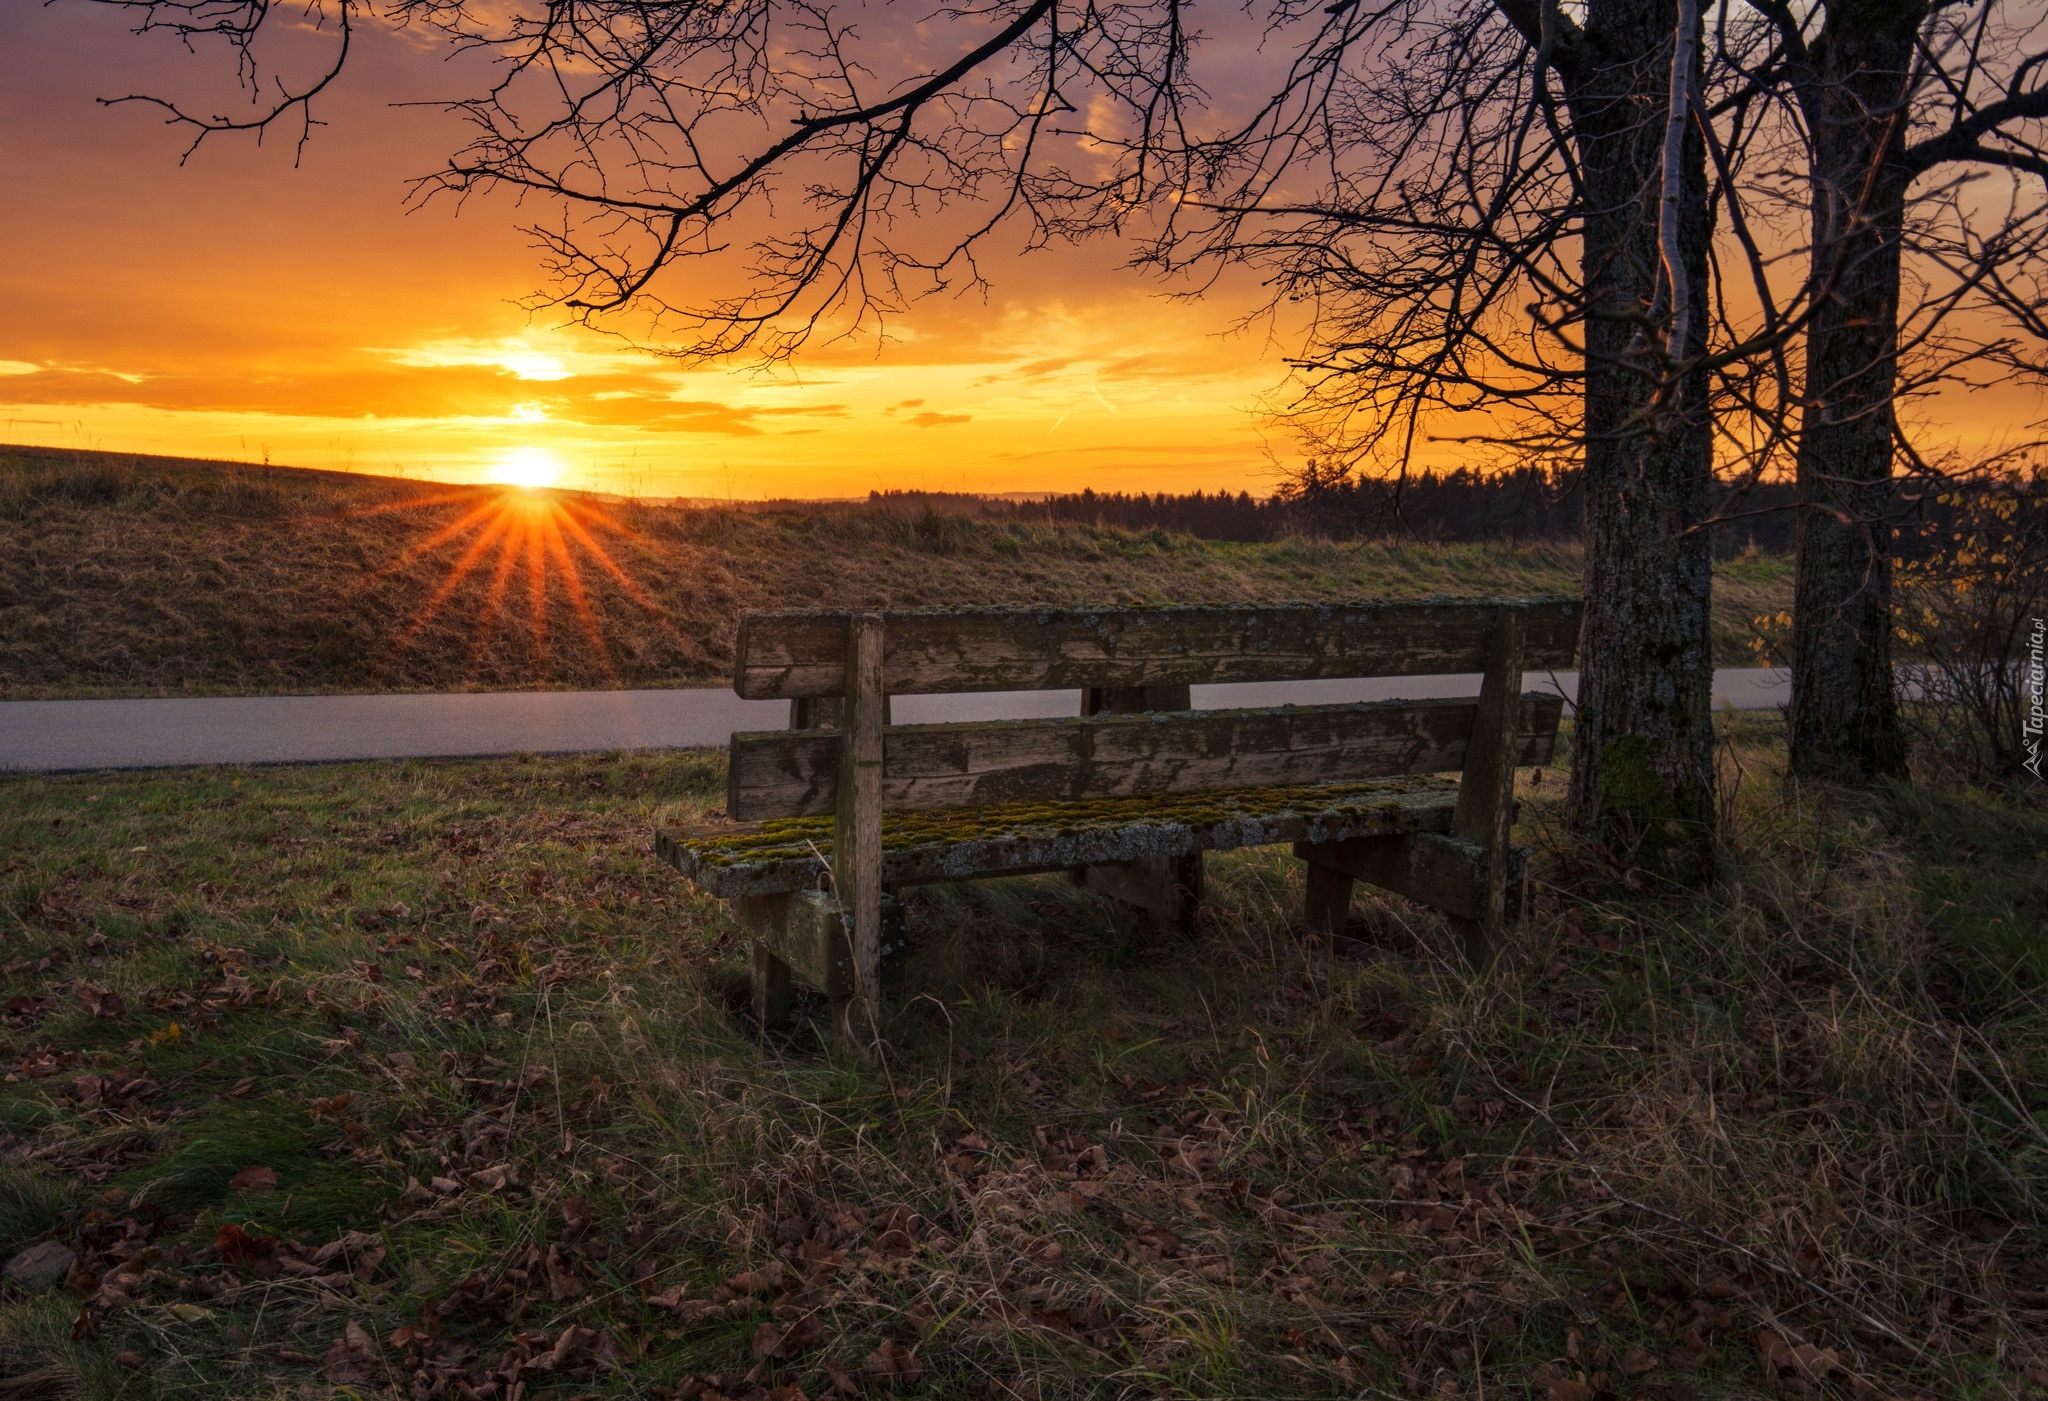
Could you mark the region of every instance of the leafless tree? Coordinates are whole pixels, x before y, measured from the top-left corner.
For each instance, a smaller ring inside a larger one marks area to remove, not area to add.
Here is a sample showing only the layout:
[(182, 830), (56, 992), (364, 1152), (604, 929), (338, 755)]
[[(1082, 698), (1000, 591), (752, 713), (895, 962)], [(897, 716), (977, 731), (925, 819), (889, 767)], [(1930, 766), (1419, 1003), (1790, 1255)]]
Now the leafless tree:
[(1381, 12), (1374, 59), (1333, 73), (1326, 102), (1309, 119), (1272, 111), (1266, 128), (1234, 131), (1204, 149), (1243, 165), (1230, 189), (1207, 194), (1153, 250), (1156, 261), (1225, 256), (1258, 264), (1284, 299), (1314, 306), (1317, 319), (1298, 366), (1305, 388), (1295, 408), (1329, 453), (1399, 473), (1423, 439), (1473, 410), (1487, 411), (1466, 439), (1522, 456), (1584, 456), (1587, 612), (1571, 803), (1577, 824), (1610, 840), (1670, 846), (1710, 832), (1713, 818), (1708, 536), (1716, 397), (1754, 392), (1752, 354), (1713, 291), (1707, 125), (1692, 118), (1709, 85), (1701, 22), (1691, 6), (1596, 0), (1574, 19), (1557, 6), (1472, 0)]
[[(1897, 769), (1902, 757), (1890, 649), (1889, 543), (1896, 502), (1894, 462), (1933, 476), (1894, 410), (1898, 400), (1954, 380), (2042, 373), (2048, 213), (2040, 185), (2044, 92), (2040, 10), (1993, 1), (1897, 8), (1845, 0), (1814, 10), (1761, 0), (1756, 10), (1719, 6), (1694, 111), (1710, 153), (1718, 240), (1705, 296), (1717, 311), (1704, 356), (1722, 469), (1743, 478), (1792, 464), (1801, 487), (1792, 757), (1800, 770), (1852, 777)], [(1583, 315), (1592, 280), (1576, 286), (1558, 253), (1573, 229), (1569, 163), (1520, 136), (1513, 119), (1528, 101), (1496, 80), (1516, 57), (1483, 48), (1468, 32), (1406, 52), (1361, 95), (1353, 139), (1330, 143), (1352, 159), (1369, 150), (1378, 182), (1331, 180), (1336, 198), (1290, 229), (1236, 234), (1235, 245), (1270, 260), (1292, 296), (1316, 298), (1328, 315), (1305, 404), (1338, 438), (1324, 446), (1402, 466), (1431, 412), (1491, 403), (1521, 406), (1513, 432), (1490, 445), (1516, 452), (1566, 452), (1585, 435), (1589, 472), (1600, 457), (1580, 411), (1590, 405), (1597, 362), (1587, 360), (1585, 400), (1548, 332)], [(1495, 193), (1518, 181), (1529, 203), (1505, 209)], [(1601, 501), (1587, 502), (1595, 560)], [(1784, 286), (1766, 268), (1799, 268)], [(1512, 314), (1531, 301), (1543, 308), (1534, 319)], [(1465, 12), (1474, 25), (1492, 18), (1478, 6)], [(1536, 211), (1526, 233), (1509, 217)], [(1418, 219), (1416, 192), (1433, 200)]]
[[(1719, 54), (1691, 0), (1590, 0), (1575, 16), (1553, 0), (1258, 0), (1201, 33), (1181, 0), (1079, 5), (1040, 0), (953, 4), (924, 15), (843, 0), (593, 0), (470, 7), (459, 0), (387, 0), (384, 19), (429, 26), (499, 63), (490, 89), (460, 104), (473, 138), (426, 187), (459, 196), (486, 189), (544, 196), (552, 221), (539, 228), (558, 305), (583, 318), (645, 313), (671, 354), (792, 356), (819, 337), (873, 330), (920, 295), (979, 284), (982, 257), (1000, 236), (1034, 244), (1112, 232), (1132, 238), (1140, 262), (1174, 272), (1254, 260), (1317, 310), (1301, 361), (1314, 411), (1350, 452), (1406, 452), (1430, 409), (1520, 407), (1522, 442), (1586, 456), (1588, 605), (1572, 785), (1575, 821), (1605, 839), (1682, 847), (1712, 830), (1708, 512), (1716, 393), (1758, 392), (1738, 369), (1756, 360), (1711, 276), (1713, 187), (1739, 158), (1712, 138), (1708, 53)], [(155, 25), (223, 35), (245, 55), (271, 15), (261, 0), (118, 0)], [(356, 0), (307, 0), (344, 37)], [(267, 107), (307, 118), (305, 96), (281, 89)], [(187, 116), (199, 140), (244, 124)], [(704, 300), (677, 300), (675, 285), (723, 287)]]
[(1893, 615), (1890, 568), (1895, 462), (1925, 468), (1895, 411), (1902, 394), (1983, 371), (2038, 375), (2045, 350), (2042, 257), (2047, 233), (2048, 23), (2038, 5), (2000, 0), (1824, 0), (1817, 10), (1758, 0), (1773, 29), (1772, 90), (1783, 95), (1806, 162), (1812, 319), (1806, 330), (1797, 466), (1800, 506), (1793, 644), (1792, 763), (1803, 772), (1854, 778), (1900, 770), (1904, 759), (1891, 650)]

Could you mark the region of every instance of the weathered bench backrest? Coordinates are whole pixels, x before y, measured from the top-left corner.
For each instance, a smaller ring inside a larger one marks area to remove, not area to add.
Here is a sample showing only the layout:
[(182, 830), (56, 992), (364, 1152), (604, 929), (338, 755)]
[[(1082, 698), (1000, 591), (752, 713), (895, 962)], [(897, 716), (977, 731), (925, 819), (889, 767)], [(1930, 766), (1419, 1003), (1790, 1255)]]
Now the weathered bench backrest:
[[(1443, 600), (1335, 605), (1178, 606), (1115, 608), (892, 610), (886, 613), (882, 687), (893, 695), (1474, 673), (1484, 668), (1498, 606), (1518, 606), (1525, 620), (1525, 668), (1569, 667), (1576, 652), (1581, 607), (1576, 597), (1538, 599)], [(744, 615), (735, 662), (735, 691), (749, 699), (798, 699), (844, 695), (848, 612), (801, 610)]]
[[(1568, 667), (1575, 653), (1581, 605), (1573, 597), (1363, 604), (1040, 609), (896, 610), (884, 615), (882, 691), (903, 694), (1403, 676), (1486, 671), (1500, 610), (1511, 607), (1521, 618), (1520, 668)], [(1475, 698), (889, 727), (882, 733), (881, 806), (894, 810), (1176, 793), (1463, 770), (1479, 707)], [(728, 816), (741, 821), (829, 813), (838, 801), (843, 748), (837, 729), (735, 734), (729, 771)], [(734, 689), (747, 698), (813, 699), (844, 694), (851, 614), (843, 612), (754, 613), (742, 618)], [(1521, 696), (1512, 764), (1548, 763), (1562, 706), (1556, 695)]]

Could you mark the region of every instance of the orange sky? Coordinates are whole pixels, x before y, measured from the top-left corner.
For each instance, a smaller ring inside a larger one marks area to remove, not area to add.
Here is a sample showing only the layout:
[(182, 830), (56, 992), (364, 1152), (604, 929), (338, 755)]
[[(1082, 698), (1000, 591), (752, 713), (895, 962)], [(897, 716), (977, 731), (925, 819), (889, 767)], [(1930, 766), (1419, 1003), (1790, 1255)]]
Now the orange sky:
[[(1115, 245), (990, 260), (993, 297), (928, 301), (894, 327), (900, 343), (809, 356), (788, 374), (683, 369), (513, 305), (541, 281), (518, 221), (543, 214), (493, 200), (404, 211), (406, 179), (440, 166), (461, 130), (433, 107), (393, 108), (474, 87), (438, 50), (372, 29), (296, 169), (290, 140), (213, 142), (181, 169), (182, 138), (142, 107), (100, 108), (94, 97), (141, 91), (199, 94), (213, 111), (233, 98), (225, 57), (132, 38), (114, 14), (74, 0), (48, 7), (23, 1), (0, 8), (0, 441), (262, 460), (469, 481), (525, 480), (662, 497), (846, 496), (886, 487), (968, 491), (1272, 489), (1271, 452), (1292, 461), (1300, 452), (1285, 432), (1261, 427), (1260, 404), (1284, 383), (1279, 351), (1259, 336), (1225, 334), (1250, 301), (1225, 293), (1194, 303), (1167, 301), (1159, 284), (1120, 270)], [(2043, 411), (2036, 392), (1994, 389), (1911, 406), (1923, 450), (2008, 442)], [(1453, 466), (1463, 450), (1430, 445), (1423, 460)]]
[(470, 480), (558, 476), (560, 484), (661, 496), (842, 496), (884, 487), (985, 491), (1271, 489), (1258, 408), (1284, 371), (1262, 338), (1223, 335), (1243, 305), (1224, 297), (1189, 306), (1115, 266), (1115, 248), (1010, 260), (995, 275), (995, 297), (928, 304), (896, 327), (901, 344), (812, 357), (782, 376), (681, 369), (511, 304), (539, 285), (534, 255), (514, 226), (521, 213), (501, 201), (403, 211), (405, 179), (439, 166), (459, 130), (434, 109), (392, 110), (392, 101), (443, 96), (465, 86), (434, 52), (373, 32), (296, 170), (289, 141), (212, 143), (180, 169), (181, 139), (142, 107), (97, 107), (94, 97), (169, 88), (229, 100), (222, 54), (197, 63), (163, 44), (131, 38), (113, 15), (77, 4), (6, 6), (0, 22), (0, 305), (0, 441), (227, 457)]

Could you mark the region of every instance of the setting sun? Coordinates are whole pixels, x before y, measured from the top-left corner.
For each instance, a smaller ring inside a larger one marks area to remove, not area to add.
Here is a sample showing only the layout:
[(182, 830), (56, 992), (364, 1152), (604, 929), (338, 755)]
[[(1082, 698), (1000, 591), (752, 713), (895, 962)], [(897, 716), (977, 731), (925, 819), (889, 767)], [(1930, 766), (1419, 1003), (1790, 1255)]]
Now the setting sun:
[(524, 447), (507, 452), (496, 470), (495, 479), (500, 484), (531, 490), (548, 488), (560, 485), (565, 465), (549, 450), (537, 447)]

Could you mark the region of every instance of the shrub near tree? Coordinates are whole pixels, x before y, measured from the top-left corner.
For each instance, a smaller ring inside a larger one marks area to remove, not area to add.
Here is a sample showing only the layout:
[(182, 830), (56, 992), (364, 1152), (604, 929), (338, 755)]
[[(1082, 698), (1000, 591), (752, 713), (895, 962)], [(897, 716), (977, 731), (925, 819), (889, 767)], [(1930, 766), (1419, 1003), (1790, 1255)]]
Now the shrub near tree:
[(1896, 634), (1909, 701), (1904, 708), (1906, 731), (1926, 764), (1939, 776), (1981, 781), (2039, 780), (2027, 743), (2043, 740), (2032, 711), (2037, 697), (2036, 640), (2048, 615), (2048, 482), (2036, 475), (2020, 483), (1948, 494), (1941, 502), (1946, 519), (1928, 529), (1918, 549), (1896, 561)]

